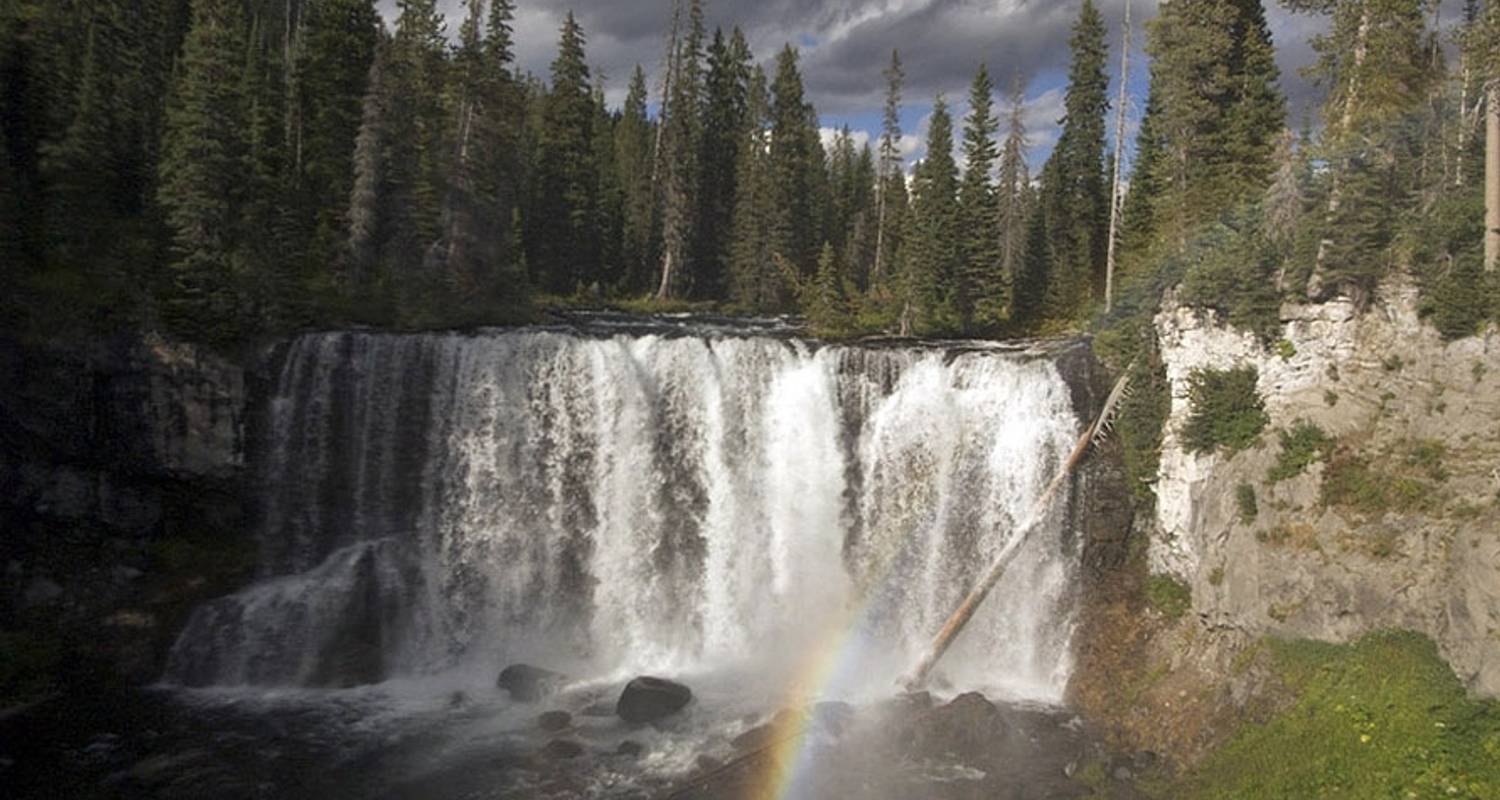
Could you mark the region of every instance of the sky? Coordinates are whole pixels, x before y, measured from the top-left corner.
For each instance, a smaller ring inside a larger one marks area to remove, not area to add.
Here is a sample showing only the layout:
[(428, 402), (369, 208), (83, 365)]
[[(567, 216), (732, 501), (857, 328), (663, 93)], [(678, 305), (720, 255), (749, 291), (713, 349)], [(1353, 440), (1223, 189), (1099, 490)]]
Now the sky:
[[(1067, 40), (1082, 0), (705, 0), (707, 28), (740, 26), (760, 63), (770, 69), (777, 53), (789, 42), (799, 49), (806, 94), (818, 110), (826, 139), (847, 124), (858, 141), (878, 139), (885, 88), (883, 73), (893, 48), (900, 50), (906, 73), (902, 126), (906, 135), (902, 148), (910, 163), (924, 156), (927, 123), (935, 96), (944, 94), (960, 131), (970, 83), (978, 64), (985, 63), (1000, 91), (996, 107), (1003, 116), (1003, 91), (1017, 76), (1026, 82), (1029, 159), (1037, 169), (1050, 153), (1058, 135), (1069, 56)], [(572, 9), (585, 32), (590, 66), (605, 75), (606, 101), (618, 107), (636, 63), (646, 70), (653, 92), (658, 88), (671, 0), (517, 0), (516, 47), (519, 68), (546, 78), (555, 53), (559, 27), (566, 12)], [(1314, 59), (1308, 40), (1324, 26), (1318, 17), (1292, 13), (1270, 0), (1266, 4), (1293, 128), (1314, 116), (1321, 92), (1298, 72)], [(1147, 89), (1144, 21), (1157, 15), (1158, 0), (1130, 0), (1133, 37), (1127, 139), (1127, 161)], [(1096, 0), (1110, 30), (1112, 101), (1117, 95), (1121, 22), (1127, 0)], [(463, 0), (440, 0), (452, 34), (458, 28)], [(1444, 19), (1456, 18), (1459, 0), (1444, 0)], [(393, 22), (395, 0), (382, 0), (382, 9)]]

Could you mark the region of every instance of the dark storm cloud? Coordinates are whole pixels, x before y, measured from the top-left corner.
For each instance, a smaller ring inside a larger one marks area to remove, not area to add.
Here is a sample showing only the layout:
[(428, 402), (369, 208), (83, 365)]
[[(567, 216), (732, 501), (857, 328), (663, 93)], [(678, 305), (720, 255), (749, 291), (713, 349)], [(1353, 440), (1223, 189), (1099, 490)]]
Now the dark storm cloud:
[[(760, 61), (768, 66), (786, 42), (799, 48), (808, 96), (826, 120), (852, 121), (868, 129), (879, 113), (884, 89), (882, 74), (893, 48), (901, 50), (907, 76), (905, 99), (909, 108), (925, 115), (936, 92), (946, 92), (960, 114), (967, 86), (978, 64), (986, 62), (997, 85), (1003, 89), (1016, 74), (1032, 80), (1030, 96), (1055, 109), (1068, 61), (1067, 38), (1079, 6), (1078, 0), (768, 0), (759, 2), (707, 1), (706, 15), (709, 28), (741, 26)], [(642, 64), (656, 88), (671, 0), (519, 0), (516, 28), (518, 62), (522, 68), (545, 78), (555, 51), (558, 29), (567, 10), (573, 10), (587, 34), (590, 64), (607, 75), (608, 101), (619, 104), (633, 66)], [(1314, 59), (1307, 39), (1323, 27), (1319, 18), (1292, 14), (1273, 1), (1265, 5), (1275, 40), (1293, 125), (1299, 125), (1316, 109), (1319, 93), (1298, 71)], [(1118, 46), (1120, 20), (1125, 0), (1097, 0), (1109, 26), (1112, 49)], [(1142, 22), (1156, 15), (1157, 0), (1132, 0), (1137, 55), (1144, 37)], [(1132, 84), (1136, 107), (1144, 104), (1144, 61), (1137, 57)], [(462, 16), (463, 0), (440, 0), (454, 33)], [(1032, 133), (1045, 140), (1056, 117), (1037, 119)], [(1446, 0), (1443, 13), (1452, 20), (1459, 0)], [(381, 0), (389, 18), (394, 18), (395, 0)]]

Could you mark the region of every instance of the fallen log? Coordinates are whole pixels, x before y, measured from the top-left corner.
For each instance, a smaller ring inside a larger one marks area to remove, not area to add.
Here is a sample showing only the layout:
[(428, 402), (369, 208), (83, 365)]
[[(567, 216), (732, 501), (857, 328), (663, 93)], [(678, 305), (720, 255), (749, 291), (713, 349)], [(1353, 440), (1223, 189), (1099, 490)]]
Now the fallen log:
[(1128, 389), (1132, 364), (1124, 372), (1111, 391), (1095, 421), (1081, 436), (1063, 467), (1033, 504), (1016, 533), (1004, 547), (983, 577), (952, 614), (934, 639), (925, 656), (902, 684), (909, 691), (915, 691), (924, 683), (932, 670), (1002, 577), (1024, 541), (1046, 514), (1055, 496), (1094, 445), (1103, 440), (1110, 430), (1114, 413)]

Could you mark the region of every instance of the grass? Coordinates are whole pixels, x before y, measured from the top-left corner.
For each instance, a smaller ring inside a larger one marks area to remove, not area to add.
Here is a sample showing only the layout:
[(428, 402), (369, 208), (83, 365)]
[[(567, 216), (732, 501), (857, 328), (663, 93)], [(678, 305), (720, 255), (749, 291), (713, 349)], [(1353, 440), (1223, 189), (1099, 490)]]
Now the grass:
[(1232, 453), (1247, 448), (1256, 442), (1270, 420), (1257, 389), (1258, 373), (1253, 366), (1226, 370), (1197, 369), (1189, 377), (1190, 414), (1183, 431), (1184, 444), (1190, 452), (1211, 453), (1222, 448)]
[(1430, 640), (1416, 633), (1374, 633), (1352, 645), (1269, 641), (1274, 671), (1296, 698), (1290, 707), (1262, 725), (1249, 725), (1162, 796), (1195, 800), (1235, 800), (1241, 798), (1414, 798), (1463, 798), (1471, 800), (1500, 797), (1500, 703), (1471, 700)]
[(1351, 454), (1344, 454), (1333, 459), (1325, 473), (1321, 492), (1324, 505), (1340, 507), (1369, 515), (1382, 514), (1388, 511), (1407, 513), (1425, 510), (1432, 504), (1431, 487), (1416, 478), (1392, 476), (1374, 469), (1366, 458)]
[(1148, 579), (1145, 587), (1147, 603), (1170, 621), (1177, 621), (1187, 612), (1191, 605), (1191, 593), (1188, 586), (1169, 575), (1152, 575)]
[(1280, 432), (1281, 449), (1276, 462), (1268, 471), (1267, 480), (1271, 483), (1276, 483), (1300, 475), (1309, 466), (1324, 459), (1332, 450), (1335, 441), (1319, 427), (1305, 420), (1297, 420), (1289, 430)]

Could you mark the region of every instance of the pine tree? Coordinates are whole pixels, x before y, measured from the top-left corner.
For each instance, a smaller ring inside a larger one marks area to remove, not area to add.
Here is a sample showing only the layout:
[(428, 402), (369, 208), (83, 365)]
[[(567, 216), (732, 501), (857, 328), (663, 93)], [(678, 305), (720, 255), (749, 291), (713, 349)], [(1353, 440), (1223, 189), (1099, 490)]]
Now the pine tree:
[[(1149, 29), (1148, 52), (1152, 55), (1151, 90), (1146, 122), (1152, 138), (1142, 142), (1137, 174), (1149, 169), (1146, 186), (1151, 187), (1149, 219), (1157, 234), (1183, 248), (1194, 227), (1242, 201), (1258, 199), (1270, 179), (1275, 141), (1285, 124), (1285, 107), (1277, 85), (1279, 73), (1260, 0), (1202, 0), (1165, 6)], [(1132, 188), (1138, 202), (1148, 197)]]
[(775, 77), (771, 87), (770, 115), (771, 119), (770, 164), (776, 200), (776, 241), (773, 252), (791, 269), (800, 276), (810, 275), (814, 268), (822, 227), (821, 212), (826, 185), (822, 152), (815, 115), (804, 99), (803, 84), (798, 68), (798, 52), (788, 44), (778, 56)]
[(238, 335), (239, 311), (234, 287), (240, 262), (241, 163), (246, 151), (244, 114), (241, 91), (246, 35), (245, 23), (238, 0), (194, 0), (192, 26), (185, 41), (180, 75), (170, 98), (161, 165), (159, 199), (172, 232), (174, 285), (165, 308), (170, 325), (199, 339), (226, 339)]
[(535, 283), (556, 294), (570, 294), (594, 282), (598, 278), (597, 185), (593, 132), (596, 110), (584, 48), (584, 33), (571, 13), (562, 26), (558, 55), (552, 64), (552, 85), (543, 102), (537, 171), (527, 224), (527, 261)]
[(898, 51), (893, 50), (890, 63), (884, 73), (887, 85), (879, 153), (877, 195), (877, 226), (874, 262), (870, 283), (877, 287), (883, 287), (890, 276), (900, 273), (890, 267), (896, 248), (888, 244), (894, 232), (901, 229), (901, 225), (891, 223), (891, 197), (897, 183), (905, 194), (905, 177), (902, 173), (901, 152), (902, 133), (899, 116), (904, 75)]
[(372, 301), (377, 275), (383, 225), (383, 202), (386, 101), (387, 90), (384, 84), (384, 53), (378, 52), (370, 67), (366, 90), (362, 101), (361, 122), (357, 135), (352, 159), (353, 181), (348, 202), (346, 267), (338, 276), (346, 295), (359, 301), (358, 305), (367, 305)]
[(1343, 291), (1363, 306), (1391, 262), (1384, 251), (1392, 239), (1394, 210), (1411, 187), (1402, 174), (1413, 154), (1401, 118), (1419, 108), (1436, 76), (1426, 29), (1424, 0), (1299, 0), (1288, 5), (1298, 10), (1326, 13), (1331, 17), (1330, 33), (1314, 38), (1313, 46), (1320, 58), (1312, 71), (1330, 87), (1324, 110), (1323, 143), (1332, 173), (1325, 214), (1325, 233), (1306, 292), (1315, 300)]
[(747, 95), (746, 130), (743, 145), (740, 149), (736, 173), (737, 188), (731, 249), (731, 299), (738, 308), (746, 312), (759, 313), (784, 310), (787, 301), (785, 280), (778, 267), (777, 193), (772, 168), (770, 103), (766, 77), (760, 66), (753, 67)]
[(521, 237), (515, 232), (526, 166), (522, 159), (522, 124), (526, 113), (523, 91), (515, 71), (513, 34), (514, 4), (511, 0), (491, 0), (486, 18), (476, 120), (476, 134), (480, 142), (475, 159), (475, 186), (484, 208), (486, 234), (494, 239), (490, 255), (493, 260), (482, 279), (483, 291), (491, 301), (516, 306), (526, 298), (525, 270), (521, 268)]
[(253, 25), (240, 91), (245, 103), (247, 122), (244, 161), (239, 170), (243, 178), (243, 203), (240, 212), (243, 237), (241, 287), (243, 300), (248, 306), (247, 321), (261, 328), (276, 331), (310, 319), (315, 310), (307, 300), (307, 278), (288, 255), (290, 227), (284, 215), (289, 202), (290, 173), (285, 135), (285, 83), (279, 49), (260, 36)]
[(996, 190), (996, 219), (1000, 264), (998, 284), (985, 289), (986, 295), (999, 301), (988, 310), (993, 321), (1008, 320), (1011, 314), (1015, 280), (1026, 248), (1026, 227), (1030, 212), (1030, 179), (1026, 159), (1028, 145), (1025, 124), (1025, 83), (1017, 77), (1012, 85), (1006, 137), (1002, 146)]
[(993, 113), (993, 87), (986, 67), (981, 65), (975, 75), (970, 92), (970, 112), (966, 120), (963, 146), (967, 162), (959, 192), (959, 210), (963, 240), (963, 266), (954, 277), (951, 286), (952, 302), (960, 329), (966, 332), (971, 329), (977, 317), (985, 323), (999, 322), (1007, 301), (1002, 294), (1000, 243), (993, 228), (1001, 214), (991, 176), (997, 156), (995, 138), (999, 123)]
[(1103, 289), (1109, 205), (1104, 155), (1108, 81), (1105, 70), (1106, 47), (1104, 23), (1092, 1), (1085, 0), (1070, 41), (1072, 56), (1061, 135), (1043, 173), (1039, 213), (1044, 219), (1034, 221), (1028, 239), (1027, 269), (1028, 291), (1042, 291), (1040, 297), (1017, 290), (1017, 299), (1026, 304), (1041, 304), (1023, 309), (1022, 316), (1033, 321), (1042, 318), (1065, 321), (1077, 319)]
[(716, 30), (708, 52), (708, 72), (705, 84), (700, 144), (697, 224), (693, 262), (695, 266), (694, 294), (702, 299), (724, 297), (729, 255), (729, 244), (736, 190), (735, 173), (739, 147), (745, 138), (747, 92), (752, 56), (741, 31), (737, 27), (726, 42), (721, 30)]
[(804, 314), (811, 323), (814, 332), (823, 335), (837, 334), (849, 329), (849, 308), (835, 250), (830, 243), (825, 243), (821, 249), (816, 272), (813, 281), (807, 286), (803, 300)]
[(340, 251), (345, 228), (344, 209), (354, 184), (353, 151), (359, 132), (370, 69), (381, 34), (381, 21), (373, 0), (324, 0), (308, 5), (303, 19), (300, 45), (296, 50), (294, 106), (297, 117), (302, 121), (296, 176), (297, 208), (307, 212), (311, 226), (307, 241), (292, 245), (295, 250), (302, 251), (310, 272), (320, 273), (320, 281), (326, 281)]
[(615, 160), (619, 185), (623, 194), (621, 245), (622, 274), (619, 289), (627, 294), (644, 291), (657, 262), (653, 256), (653, 191), (651, 180), (652, 125), (647, 116), (647, 90), (644, 72), (638, 64), (632, 76), (620, 119), (614, 130)]
[(401, 0), (395, 33), (391, 43), (382, 84), (385, 88), (383, 176), (387, 201), (383, 205), (387, 227), (382, 239), (382, 271), (398, 302), (397, 307), (407, 322), (426, 322), (437, 309), (442, 277), (429, 254), (442, 235), (442, 207), (447, 184), (450, 152), (448, 146), (449, 116), (443, 104), (447, 82), (447, 43), (444, 32), (446, 25), (433, 0)]
[(958, 321), (950, 300), (949, 286), (962, 266), (962, 219), (957, 199), (958, 173), (953, 157), (952, 123), (943, 95), (938, 95), (930, 118), (927, 155), (915, 171), (906, 246), (905, 308), (903, 312), (903, 332), (933, 333), (952, 331)]
[(673, 73), (668, 80), (671, 90), (665, 101), (660, 146), (663, 156), (659, 177), (662, 202), (662, 267), (656, 296), (660, 299), (674, 298), (693, 283), (693, 236), (696, 220), (701, 128), (700, 104), (702, 100), (702, 44), (704, 33), (701, 0), (690, 0), (687, 33), (682, 39), (673, 38), (679, 49), (668, 58)]

